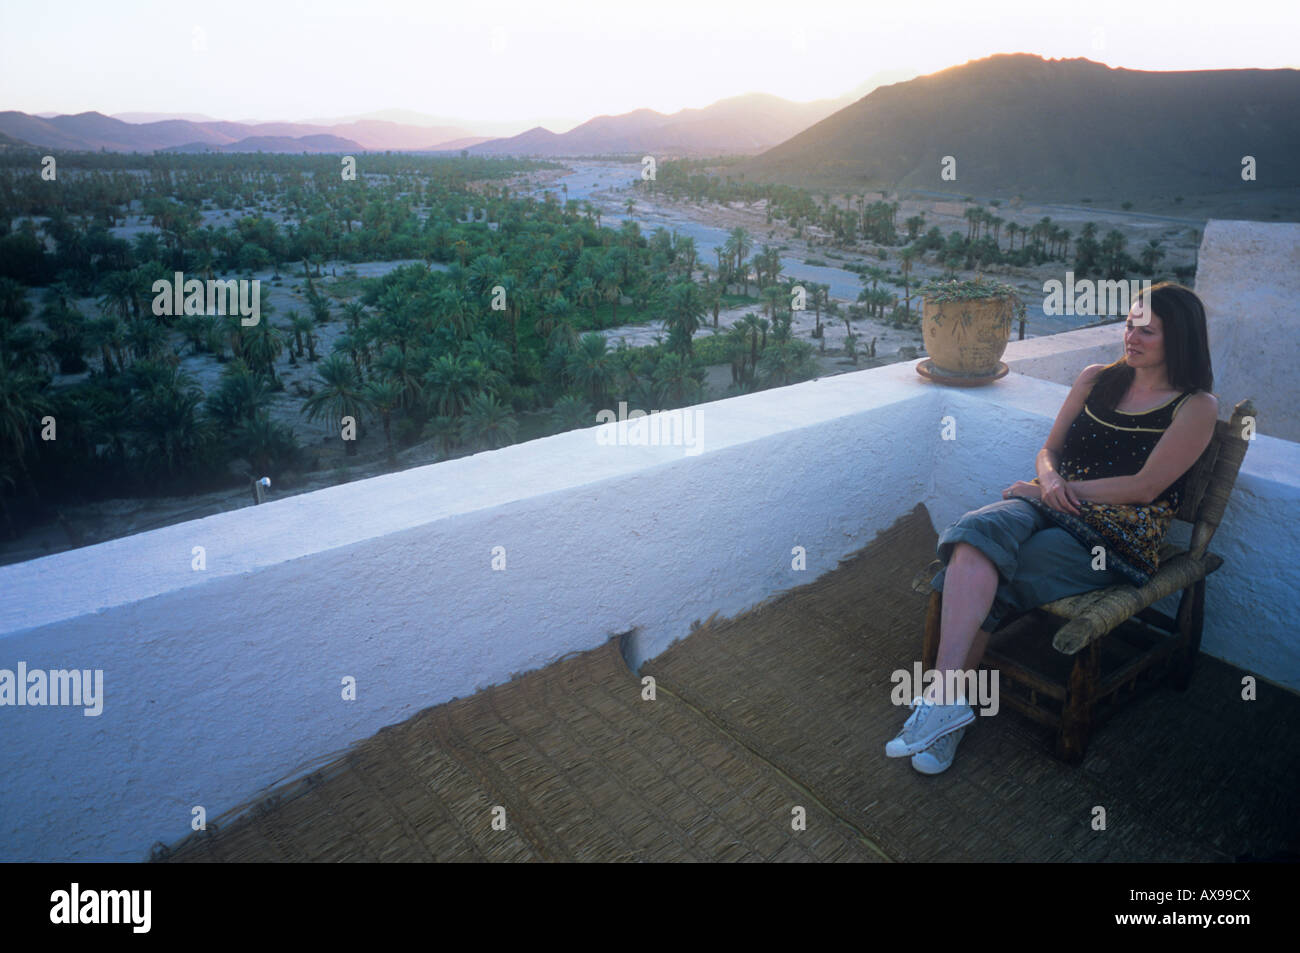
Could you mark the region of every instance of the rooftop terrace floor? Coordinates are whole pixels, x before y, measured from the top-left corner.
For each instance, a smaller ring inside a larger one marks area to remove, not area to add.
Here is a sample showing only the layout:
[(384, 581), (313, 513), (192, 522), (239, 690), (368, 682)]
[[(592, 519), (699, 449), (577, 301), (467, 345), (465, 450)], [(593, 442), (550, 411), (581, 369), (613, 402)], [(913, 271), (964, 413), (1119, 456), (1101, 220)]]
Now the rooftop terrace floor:
[[(922, 776), (904, 759), (886, 759), (883, 746), (899, 731), (907, 711), (891, 704), (891, 673), (918, 660), (926, 599), (911, 590), (912, 576), (934, 558), (936, 535), (920, 505), (833, 571), (773, 598), (735, 619), (709, 622), (634, 673), (625, 665), (617, 640), (389, 726), (306, 779), (282, 786), (241, 814), (161, 852), (171, 861), (812, 861), (1230, 861), (1296, 851), (1300, 840), (1294, 785), (1300, 774), (1300, 696), (1260, 681), (1258, 701), (1242, 702), (1241, 671), (1202, 654), (1186, 692), (1160, 687), (1139, 695), (1094, 732), (1084, 763), (1072, 767), (1053, 758), (1050, 731), (1004, 706), (997, 716), (976, 718), (947, 773)], [(993, 637), (1049, 640), (1027, 615)], [(642, 699), (644, 675), (657, 679), (655, 700)], [(1096, 806), (1105, 808), (1105, 830), (1092, 828)], [(796, 806), (806, 810), (806, 828), (795, 829)]]

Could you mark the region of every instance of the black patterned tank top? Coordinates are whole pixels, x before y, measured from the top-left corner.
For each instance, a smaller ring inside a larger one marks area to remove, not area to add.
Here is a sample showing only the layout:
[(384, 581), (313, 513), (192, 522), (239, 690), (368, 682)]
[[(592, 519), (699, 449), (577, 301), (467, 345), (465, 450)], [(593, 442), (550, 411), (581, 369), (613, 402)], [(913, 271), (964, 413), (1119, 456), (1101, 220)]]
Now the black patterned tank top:
[[(1102, 409), (1094, 403), (1090, 394), (1083, 409), (1072, 423), (1066, 436), (1058, 470), (1064, 479), (1077, 481), (1134, 475), (1141, 471), (1154, 447), (1172, 422), (1175, 413), (1193, 391), (1187, 390), (1149, 411), (1138, 413)], [(1187, 472), (1154, 498), (1153, 503), (1165, 502), (1171, 511), (1176, 512), (1181, 505)]]

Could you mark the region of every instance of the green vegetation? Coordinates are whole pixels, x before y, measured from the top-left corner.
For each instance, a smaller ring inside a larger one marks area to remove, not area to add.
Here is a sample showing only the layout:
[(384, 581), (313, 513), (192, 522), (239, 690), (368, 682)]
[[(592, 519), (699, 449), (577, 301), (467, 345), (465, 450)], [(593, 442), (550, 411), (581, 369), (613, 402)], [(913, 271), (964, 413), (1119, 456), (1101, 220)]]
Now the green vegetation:
[[(1086, 223), (1078, 238), (1046, 216), (1033, 225), (1023, 225), (996, 214), (997, 201), (990, 202), (990, 208), (973, 205), (962, 212), (968, 223), (966, 234), (954, 230), (945, 238), (937, 225), (925, 230), (925, 217), (919, 214), (903, 221), (904, 236), (897, 224), (898, 202), (868, 201), (865, 193), (836, 195), (779, 185), (749, 183), (706, 171), (715, 163), (705, 160), (671, 160), (659, 164), (656, 190), (698, 202), (766, 201), (773, 215), (788, 220), (793, 226), (812, 225), (825, 232), (842, 248), (861, 243), (876, 246), (867, 250), (880, 261), (889, 260), (891, 253), (901, 261), (903, 252), (910, 248), (911, 259), (939, 265), (953, 278), (961, 270), (977, 272), (990, 265), (1033, 266), (1061, 260), (1079, 276), (1117, 280), (1139, 272), (1153, 277), (1164, 253), (1145, 250), (1135, 259), (1127, 253), (1127, 239), (1115, 228), (1099, 239), (1096, 223)], [(903, 320), (910, 316), (910, 303), (903, 299)], [(860, 272), (860, 267), (845, 263), (844, 268)]]
[[(626, 400), (634, 408), (669, 409), (703, 400), (707, 363), (730, 363), (734, 394), (790, 383), (816, 375), (811, 345), (790, 336), (792, 284), (780, 278), (780, 253), (736, 228), (712, 264), (700, 261), (692, 239), (659, 229), (647, 236), (632, 220), (603, 226), (601, 211), (587, 203), (512, 194), (507, 178), (552, 165), (545, 163), (385, 154), (359, 157), (357, 178), (342, 179), (338, 156), (61, 155), (57, 182), (42, 181), (30, 155), (0, 153), (0, 513), (10, 534), (54, 516), (61, 504), (116, 496), (173, 495), (244, 485), (250, 477), (268, 475), (284, 486), (309, 469), (335, 470), (381, 448), (393, 466), (398, 449), (428, 440), (445, 457), (595, 423), (595, 410)], [(205, 279), (271, 273), (257, 325), (244, 327), (238, 315), (154, 315), (152, 283), (178, 272)], [(647, 348), (609, 347), (600, 330), (620, 323), (663, 319), (668, 340)], [(319, 423), (332, 438), (304, 449), (289, 425), (271, 414), (288, 397), (300, 398), (302, 419)], [(736, 329), (696, 341), (694, 333), (737, 302), (757, 307)], [(324, 262), (414, 261), (376, 278), (364, 278)], [(303, 303), (278, 315), (265, 298), (270, 287), (297, 287)], [(313, 380), (289, 393), (281, 375), (302, 361), (313, 366)], [(219, 382), (205, 390), (180, 365), (220, 367)], [(336, 442), (344, 417), (355, 418), (358, 439)], [(53, 418), (57, 439), (42, 439), (45, 417)], [(125, 225), (139, 230), (128, 239), (109, 230)], [(85, 375), (75, 382), (55, 381), (55, 374)], [(466, 209), (481, 209), (481, 221), (467, 221)]]
[(1012, 286), (1004, 283), (987, 280), (981, 277), (968, 280), (940, 280), (927, 283), (920, 291), (921, 296), (936, 302), (975, 300), (998, 298), (1018, 298), (1018, 291)]

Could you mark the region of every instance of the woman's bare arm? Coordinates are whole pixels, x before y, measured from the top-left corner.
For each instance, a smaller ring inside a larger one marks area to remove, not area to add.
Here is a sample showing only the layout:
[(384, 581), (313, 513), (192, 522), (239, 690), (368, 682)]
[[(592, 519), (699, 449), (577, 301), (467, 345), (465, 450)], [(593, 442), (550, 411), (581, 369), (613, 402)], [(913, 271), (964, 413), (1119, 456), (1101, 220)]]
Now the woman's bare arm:
[(1094, 364), (1085, 368), (1077, 378), (1061, 408), (1045, 443), (1036, 456), (1035, 465), (1037, 476), (1035, 481), (1041, 488), (1043, 502), (1061, 511), (1078, 515), (1078, 510), (1070, 496), (1069, 489), (1071, 485), (1064, 480), (1057, 471), (1070, 426), (1079, 415), (1099, 373), (1106, 365)]

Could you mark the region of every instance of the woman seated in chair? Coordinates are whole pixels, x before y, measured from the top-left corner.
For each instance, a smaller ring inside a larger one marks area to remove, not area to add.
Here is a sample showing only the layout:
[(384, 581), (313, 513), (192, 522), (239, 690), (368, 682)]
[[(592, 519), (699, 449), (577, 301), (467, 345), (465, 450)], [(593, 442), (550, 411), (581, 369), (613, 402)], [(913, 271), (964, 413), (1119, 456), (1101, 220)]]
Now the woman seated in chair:
[(939, 536), (938, 555), (944, 566), (931, 583), (943, 593), (937, 671), (946, 677), (929, 684), (899, 736), (887, 744), (889, 757), (911, 756), (915, 769), (932, 774), (946, 770), (974, 713), (964, 696), (947, 697), (961, 680), (947, 676), (979, 667), (990, 633), (1018, 615), (1059, 598), (1118, 583), (1144, 585), (1157, 569), (1159, 546), (1182, 501), (1185, 477), (1212, 440), (1218, 416), (1203, 302), (1190, 289), (1168, 282), (1153, 286), (1134, 300), (1126, 322), (1125, 355), (1110, 364), (1085, 367), (1072, 387), (1036, 460), (1037, 477), (1031, 482), (1018, 481), (1001, 493), (1004, 499), (965, 514)]

